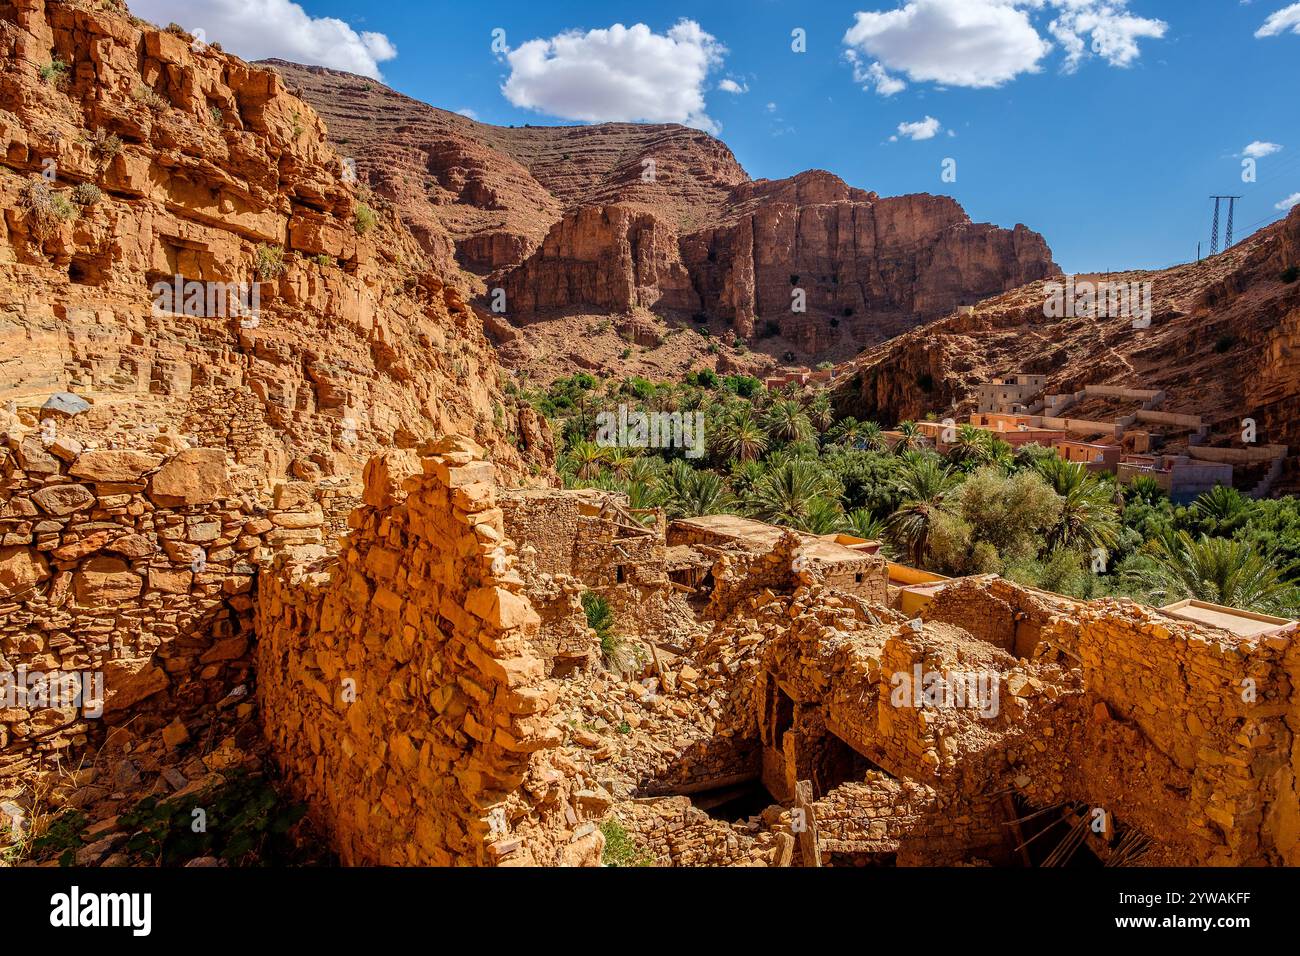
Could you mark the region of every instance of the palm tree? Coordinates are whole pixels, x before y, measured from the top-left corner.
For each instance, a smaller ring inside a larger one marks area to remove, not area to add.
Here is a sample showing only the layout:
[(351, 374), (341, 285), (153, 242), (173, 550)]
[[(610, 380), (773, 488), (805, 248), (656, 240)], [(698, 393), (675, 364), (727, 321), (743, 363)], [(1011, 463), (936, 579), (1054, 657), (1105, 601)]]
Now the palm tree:
[(596, 478), (600, 473), (609, 456), (610, 449), (590, 441), (580, 439), (576, 441), (568, 448), (567, 457), (575, 475), (581, 479), (588, 480)]
[(988, 463), (995, 465), (1008, 474), (1015, 469), (1015, 452), (1014, 447), (994, 434), (990, 441)]
[(725, 411), (714, 427), (713, 446), (723, 458), (746, 462), (759, 458), (768, 446), (768, 437), (752, 408), (746, 403), (738, 403)]
[(1250, 506), (1248, 501), (1237, 489), (1224, 485), (1216, 485), (1213, 489), (1200, 495), (1192, 506), (1198, 517), (1206, 521), (1219, 525), (1229, 524), (1244, 517)]
[(1086, 465), (1054, 457), (1041, 459), (1036, 468), (1062, 499), (1062, 511), (1056, 525), (1048, 532), (1047, 543), (1050, 550), (1063, 549), (1110, 550), (1118, 538), (1121, 528), (1118, 510), (1114, 502), (1114, 489), (1088, 472)]
[(799, 403), (792, 399), (780, 399), (771, 403), (765, 417), (765, 423), (769, 437), (779, 442), (791, 443), (809, 440), (815, 435), (813, 425)]
[(761, 461), (754, 460), (750, 461), (737, 461), (730, 474), (729, 483), (733, 493), (742, 500), (748, 499), (752, 494), (754, 488), (768, 470), (768, 466)]
[(1124, 496), (1127, 503), (1139, 502), (1144, 504), (1151, 505), (1165, 496), (1165, 492), (1153, 476), (1141, 475), (1133, 479), (1128, 485), (1124, 492)]
[(623, 448), (616, 447), (607, 449), (608, 453), (606, 463), (615, 476), (620, 480), (627, 480), (633, 465), (639, 456)]
[(886, 522), (874, 515), (867, 508), (859, 508), (851, 511), (846, 515), (842, 528), (847, 533), (869, 540), (880, 540), (885, 537), (887, 530)]
[(986, 463), (990, 460), (992, 452), (992, 433), (969, 424), (962, 424), (957, 427), (955, 439), (949, 452), (949, 459), (959, 465), (971, 467)]
[(818, 433), (823, 433), (834, 424), (834, 416), (828, 395), (824, 392), (819, 392), (808, 402), (806, 410), (810, 421)]
[(818, 535), (832, 534), (840, 530), (844, 521), (844, 515), (841, 504), (834, 499), (827, 497), (821, 497), (813, 500), (802, 522), (797, 526), (799, 530)]
[(1129, 577), (1161, 601), (1175, 601), (1189, 598), (1259, 613), (1295, 614), (1300, 601), (1296, 587), (1284, 579), (1268, 558), (1247, 542), (1206, 536), (1194, 539), (1185, 531), (1180, 531), (1172, 541), (1157, 539), (1150, 544), (1147, 551), (1155, 560), (1155, 568), (1134, 570)]
[(877, 423), (870, 421), (860, 421), (848, 416), (836, 423), (827, 433), (826, 437), (832, 443), (858, 449), (873, 451), (884, 450), (887, 446), (882, 429)]
[(910, 451), (918, 450), (924, 447), (923, 435), (919, 427), (915, 422), (908, 420), (899, 424), (897, 430), (900, 436), (894, 447), (894, 452), (900, 455)]
[(825, 507), (816, 503), (821, 499), (829, 500), (838, 508), (839, 489), (835, 481), (814, 459), (790, 459), (781, 462), (767, 472), (754, 488), (751, 505), (754, 511), (762, 520), (803, 530), (810, 530), (812, 525), (826, 516)]
[(654, 455), (638, 455), (633, 458), (626, 477), (630, 484), (649, 484), (662, 470), (664, 466), (664, 460)]
[(662, 496), (663, 505), (668, 516), (673, 518), (725, 513), (732, 507), (733, 503), (722, 478), (712, 471), (696, 470), (684, 461), (679, 459), (674, 461), (659, 480), (658, 494)]
[[(663, 502), (662, 494), (659, 489), (647, 483), (641, 482), (631, 482), (627, 487), (626, 492), (628, 496), (629, 507), (634, 510), (647, 510), (661, 506)], [(655, 518), (653, 514), (634, 515), (641, 524), (654, 525)]]
[(897, 484), (904, 500), (887, 522), (887, 528), (896, 545), (909, 556), (915, 566), (920, 567), (926, 555), (934, 520), (947, 498), (959, 483), (959, 476), (933, 456), (918, 456), (912, 459)]

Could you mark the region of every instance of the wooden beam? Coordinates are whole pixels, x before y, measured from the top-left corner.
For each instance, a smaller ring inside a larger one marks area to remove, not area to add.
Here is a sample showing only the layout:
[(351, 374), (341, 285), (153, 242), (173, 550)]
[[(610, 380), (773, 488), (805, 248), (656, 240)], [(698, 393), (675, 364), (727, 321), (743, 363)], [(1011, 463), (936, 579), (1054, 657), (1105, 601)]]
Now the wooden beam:
[(812, 786), (811, 781), (803, 780), (796, 783), (795, 792), (795, 808), (802, 811), (803, 819), (803, 830), (798, 834), (803, 865), (809, 867), (821, 868), (821, 859), (820, 842), (813, 805)]

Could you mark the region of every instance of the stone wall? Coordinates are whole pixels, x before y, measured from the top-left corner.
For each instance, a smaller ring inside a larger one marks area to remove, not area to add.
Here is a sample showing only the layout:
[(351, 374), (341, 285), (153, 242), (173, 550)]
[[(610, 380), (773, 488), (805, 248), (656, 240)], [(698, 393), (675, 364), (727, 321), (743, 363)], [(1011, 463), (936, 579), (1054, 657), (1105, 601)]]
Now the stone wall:
[[(1076, 618), (1046, 633), (1044, 639), (1077, 653), (1086, 690), (1105, 703), (1105, 716), (1094, 714), (1096, 724), (1116, 722), (1139, 730), (1147, 745), (1173, 764), (1169, 775), (1184, 779), (1187, 793), (1164, 786), (1147, 796), (1150, 828), (1180, 834), (1203, 847), (1209, 863), (1225, 865), (1282, 860), (1294, 865), (1299, 860), (1300, 808), (1296, 793), (1296, 733), (1300, 726), (1300, 655), (1294, 631), (1245, 641), (1220, 630), (1176, 620), (1130, 602), (1105, 601), (1081, 608)], [(1093, 745), (1074, 758), (1088, 779), (1113, 778), (1104, 749)]]
[(274, 513), (250, 496), (231, 493), (225, 451), (199, 448), (83, 449), (74, 438), (43, 438), (16, 426), (0, 439), (0, 674), (12, 682), (19, 674), (88, 674), (96, 693), (83, 696), (82, 707), (51, 707), (38, 697), (0, 708), (0, 778), (49, 768), (48, 756), (100, 742), (105, 729), (130, 718), (143, 730), (176, 714), (210, 707), (250, 681), (249, 649), (252, 636), (252, 590), (259, 554), (319, 532), (319, 515), (286, 506)]
[(547, 716), (557, 692), (528, 646), (540, 624), (513, 566), (514, 545), (505, 537), (492, 466), (472, 442), (448, 438), (426, 449), (421, 473), (405, 479), (401, 496), (366, 487), (366, 499), (390, 502), (357, 510), (339, 556), (309, 566), (285, 564), (262, 579), (257, 607), (259, 698), (266, 733), (290, 784), (304, 797), (346, 864), (436, 865), (598, 861), (603, 840), (593, 827), (578, 828), (565, 817), (571, 780), (540, 753), (559, 744), (562, 735)]

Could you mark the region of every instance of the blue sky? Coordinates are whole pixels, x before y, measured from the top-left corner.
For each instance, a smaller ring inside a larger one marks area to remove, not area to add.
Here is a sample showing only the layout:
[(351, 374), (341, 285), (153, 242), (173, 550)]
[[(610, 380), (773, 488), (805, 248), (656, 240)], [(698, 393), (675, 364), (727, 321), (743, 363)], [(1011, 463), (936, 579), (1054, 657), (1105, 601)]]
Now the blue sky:
[[(658, 2), (499, 3), (303, 0), (136, 0), (132, 11), (162, 24), (174, 20), (250, 59), (276, 55), (375, 75), (407, 95), (496, 124), (551, 124), (596, 119), (679, 121), (717, 132), (754, 178), (788, 176), (811, 167), (829, 169), (853, 185), (888, 195), (925, 192), (952, 194), (975, 220), (1010, 226), (1020, 221), (1043, 233), (1066, 271), (1161, 267), (1195, 258), (1198, 239), (1208, 247), (1212, 193), (1238, 194), (1237, 238), (1285, 214), (1277, 204), (1300, 200), (1300, 6), (1283, 0), (918, 0)], [(1247, 152), (1256, 159), (1255, 182), (1243, 182), (1242, 160)], [(941, 180), (944, 159), (956, 160), (956, 181)], [(806, 35), (806, 53), (792, 50), (796, 28)]]

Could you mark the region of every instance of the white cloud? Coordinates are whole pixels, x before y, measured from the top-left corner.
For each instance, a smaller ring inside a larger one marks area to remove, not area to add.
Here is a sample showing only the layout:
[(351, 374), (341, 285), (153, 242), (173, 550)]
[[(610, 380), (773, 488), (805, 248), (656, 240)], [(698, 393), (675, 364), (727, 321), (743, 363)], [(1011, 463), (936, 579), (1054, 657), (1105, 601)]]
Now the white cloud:
[(456, 111), (457, 114), (477, 121), (479, 117), (477, 113), (472, 109), (467, 107)]
[(766, 108), (768, 112), (774, 112), (779, 108), (775, 102), (770, 102), (766, 104)]
[(927, 115), (923, 120), (914, 122), (904, 122), (899, 124), (897, 128), (897, 135), (891, 137), (891, 141), (896, 141), (900, 136), (916, 141), (928, 140), (934, 138), (942, 128), (940, 122), (936, 119)]
[(843, 37), (856, 81), (874, 86), (877, 93), (887, 96), (900, 91), (904, 83), (889, 72), (901, 73), (912, 81), (973, 88), (999, 87), (1021, 75), (1040, 72), (1042, 59), (1053, 49), (1053, 43), (1039, 32), (1031, 15), (1053, 10), (1055, 16), (1045, 27), (1066, 53), (1062, 69), (1071, 73), (1083, 59), (1093, 54), (1116, 68), (1131, 66), (1141, 55), (1139, 40), (1164, 37), (1168, 25), (1162, 21), (1134, 15), (1127, 9), (1128, 0), (908, 0), (892, 11), (856, 12), (854, 24)]
[(964, 87), (997, 87), (1023, 73), (1038, 71), (1038, 62), (1050, 49), (1050, 44), (1038, 35), (1024, 11), (1000, 0), (912, 0), (901, 8), (887, 12), (857, 12), (855, 23), (845, 34), (842, 42), (880, 64), (883, 69), (903, 73), (914, 82), (931, 82)]
[(1242, 151), (1242, 155), (1246, 157), (1256, 159), (1265, 157), (1281, 151), (1283, 147), (1277, 144), (1269, 142), (1264, 142), (1256, 140), (1247, 145)]
[(1288, 210), (1297, 205), (1300, 205), (1300, 192), (1297, 192), (1275, 204), (1275, 208), (1283, 211)]
[(202, 29), (207, 42), (220, 42), (224, 48), (248, 60), (277, 58), (338, 69), (382, 80), (379, 64), (397, 57), (397, 49), (384, 33), (358, 32), (342, 20), (330, 17), (311, 17), (299, 4), (284, 0), (131, 0), (130, 7), (134, 14), (159, 24), (175, 22), (192, 32)]
[(727, 49), (694, 21), (682, 19), (665, 34), (657, 34), (644, 24), (565, 32), (548, 39), (533, 39), (505, 53), (511, 72), (501, 91), (513, 105), (566, 119), (588, 122), (624, 121), (675, 122), (717, 133), (720, 128), (705, 112), (704, 92), (709, 72), (721, 63)]
[(735, 94), (743, 94), (749, 91), (747, 84), (741, 83), (730, 78), (726, 78), (718, 83), (718, 89), (724, 92)]
[(1283, 8), (1270, 15), (1259, 29), (1255, 32), (1255, 37), (1260, 38), (1279, 36), (1289, 30), (1294, 33), (1300, 34), (1300, 1)]
[(907, 88), (906, 82), (891, 75), (877, 61), (864, 66), (858, 51), (851, 48), (844, 54), (852, 65), (854, 81), (863, 84), (864, 88), (873, 87), (878, 94), (889, 97)]
[[(1129, 67), (1142, 55), (1137, 40), (1162, 38), (1167, 30), (1167, 24), (1160, 20), (1134, 16), (1126, 10), (1126, 0), (1051, 0), (1065, 7), (1058, 17), (1050, 23), (1048, 29), (1066, 51), (1065, 71), (1072, 73), (1087, 54), (1087, 48), (1112, 66)], [(1085, 37), (1090, 38), (1091, 44), (1085, 44)]]

